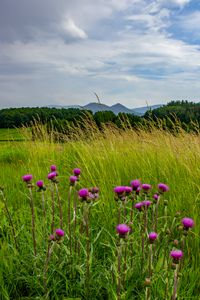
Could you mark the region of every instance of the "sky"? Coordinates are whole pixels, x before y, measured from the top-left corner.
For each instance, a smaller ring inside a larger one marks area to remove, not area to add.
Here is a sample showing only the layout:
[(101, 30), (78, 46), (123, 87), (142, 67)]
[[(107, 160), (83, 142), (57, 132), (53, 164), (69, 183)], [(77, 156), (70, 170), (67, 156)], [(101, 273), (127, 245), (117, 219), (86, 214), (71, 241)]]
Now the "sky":
[(119, 102), (130, 108), (158, 104), (164, 104), (172, 100), (180, 100), (185, 99), (196, 102), (200, 102), (200, 0), (55, 0), (0, 0), (0, 108), (11, 107), (55, 105), (83, 105), (97, 100), (93, 92), (97, 93), (102, 103), (112, 105)]

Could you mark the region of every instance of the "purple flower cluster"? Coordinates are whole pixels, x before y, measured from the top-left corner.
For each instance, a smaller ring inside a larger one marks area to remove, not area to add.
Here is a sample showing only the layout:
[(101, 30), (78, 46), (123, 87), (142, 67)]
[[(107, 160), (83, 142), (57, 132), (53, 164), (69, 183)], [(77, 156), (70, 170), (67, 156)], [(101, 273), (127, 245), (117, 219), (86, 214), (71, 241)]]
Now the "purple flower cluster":
[(148, 208), (152, 203), (152, 202), (148, 200), (145, 200), (141, 202), (137, 202), (134, 207), (138, 210), (141, 211), (143, 207)]

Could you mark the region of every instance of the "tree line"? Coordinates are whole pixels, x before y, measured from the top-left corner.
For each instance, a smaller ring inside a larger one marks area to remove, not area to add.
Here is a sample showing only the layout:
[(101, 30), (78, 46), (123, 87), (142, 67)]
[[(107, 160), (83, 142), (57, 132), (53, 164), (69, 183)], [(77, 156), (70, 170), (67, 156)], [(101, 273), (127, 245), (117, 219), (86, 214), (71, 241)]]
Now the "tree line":
[(165, 105), (154, 110), (149, 110), (142, 117), (131, 114), (120, 113), (116, 115), (111, 111), (100, 111), (93, 114), (91, 111), (82, 110), (75, 108), (61, 109), (44, 107), (42, 108), (37, 107), (31, 108), (9, 108), (0, 110), (0, 128), (19, 128), (23, 126), (31, 126), (36, 121), (45, 124), (53, 125), (56, 130), (61, 131), (71, 125), (82, 124), (80, 123), (89, 118), (93, 120), (100, 129), (104, 124), (111, 123), (122, 129), (125, 123), (129, 126), (136, 128), (141, 125), (144, 125), (150, 121), (152, 121), (156, 124), (163, 124), (163, 126), (169, 129), (174, 127), (174, 123), (179, 122), (179, 126), (186, 130), (195, 130), (200, 123), (200, 103), (189, 102), (184, 100), (182, 101), (172, 101)]

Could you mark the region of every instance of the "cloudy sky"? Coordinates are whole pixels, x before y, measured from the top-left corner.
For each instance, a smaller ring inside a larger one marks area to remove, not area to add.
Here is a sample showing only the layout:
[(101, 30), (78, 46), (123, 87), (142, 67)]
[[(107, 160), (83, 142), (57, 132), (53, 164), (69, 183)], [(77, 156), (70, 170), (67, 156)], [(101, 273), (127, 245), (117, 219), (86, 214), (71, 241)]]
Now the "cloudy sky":
[(109, 105), (119, 102), (131, 108), (160, 103), (166, 103), (171, 100), (184, 99), (200, 101), (200, 0), (194, 0), (52, 0), (0, 0), (0, 107), (41, 106), (51, 104), (69, 105), (74, 104), (83, 105), (96, 100), (93, 91), (98, 94), (102, 102)]

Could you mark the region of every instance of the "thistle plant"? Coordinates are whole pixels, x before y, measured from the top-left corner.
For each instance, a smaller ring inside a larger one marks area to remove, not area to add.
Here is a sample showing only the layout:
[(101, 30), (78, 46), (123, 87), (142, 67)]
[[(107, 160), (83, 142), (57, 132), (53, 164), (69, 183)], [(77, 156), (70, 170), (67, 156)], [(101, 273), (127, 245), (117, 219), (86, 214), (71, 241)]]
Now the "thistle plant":
[(32, 182), (33, 176), (31, 174), (27, 174), (22, 177), (23, 180), (26, 184), (29, 191), (29, 201), (31, 210), (32, 226), (32, 233), (33, 245), (34, 251), (34, 255), (35, 257), (37, 253), (36, 248), (36, 241), (35, 224), (35, 217), (34, 206), (34, 202), (33, 198), (32, 191), (33, 186), (31, 180)]
[[(58, 175), (56, 171), (53, 171), (49, 173), (47, 177), (51, 182), (51, 192), (52, 208), (52, 215), (51, 230), (52, 235), (54, 231), (55, 221), (55, 187), (54, 183), (58, 181), (57, 180), (56, 178)], [(53, 167), (55, 167), (54, 165)], [(51, 167), (52, 169), (52, 166)]]
[(87, 295), (89, 294), (90, 276), (90, 261), (89, 263), (90, 257), (90, 248), (89, 229), (89, 205), (90, 201), (89, 194), (89, 190), (86, 188), (82, 188), (84, 189), (79, 190), (79, 196), (80, 200), (83, 204), (83, 220), (85, 228), (86, 238), (86, 272), (85, 283), (87, 291)]
[[(149, 244), (149, 258), (148, 275), (149, 283), (151, 283), (151, 279), (153, 272), (153, 246), (155, 243), (157, 239), (158, 235), (156, 232), (150, 232), (148, 236)], [(146, 300), (149, 300), (150, 298), (150, 284), (146, 286)]]
[(170, 253), (170, 255), (173, 260), (172, 267), (174, 270), (174, 281), (172, 297), (171, 299), (174, 300), (176, 300), (177, 296), (178, 280), (179, 263), (183, 256), (183, 254), (182, 250), (172, 250)]
[[(117, 299), (119, 300), (121, 299), (122, 279), (123, 277), (121, 273), (121, 264), (123, 248), (123, 241), (127, 236), (127, 235), (130, 231), (130, 227), (125, 224), (118, 224), (116, 228), (119, 237), (118, 250), (118, 269), (117, 267), (118, 272), (117, 277), (118, 277), (117, 284)], [(126, 262), (126, 257), (125, 259), (125, 264)], [(126, 271), (126, 267), (125, 265), (125, 269)]]
[(36, 184), (38, 188), (38, 192), (41, 192), (42, 207), (44, 218), (45, 220), (46, 214), (46, 207), (45, 202), (44, 191), (46, 191), (46, 186), (45, 188), (43, 180), (38, 180)]
[(62, 229), (56, 229), (54, 234), (52, 234), (49, 236), (49, 240), (47, 252), (45, 264), (44, 271), (44, 288), (46, 294), (47, 292), (47, 273), (50, 260), (54, 248), (56, 243), (61, 243), (63, 240), (65, 233)]

